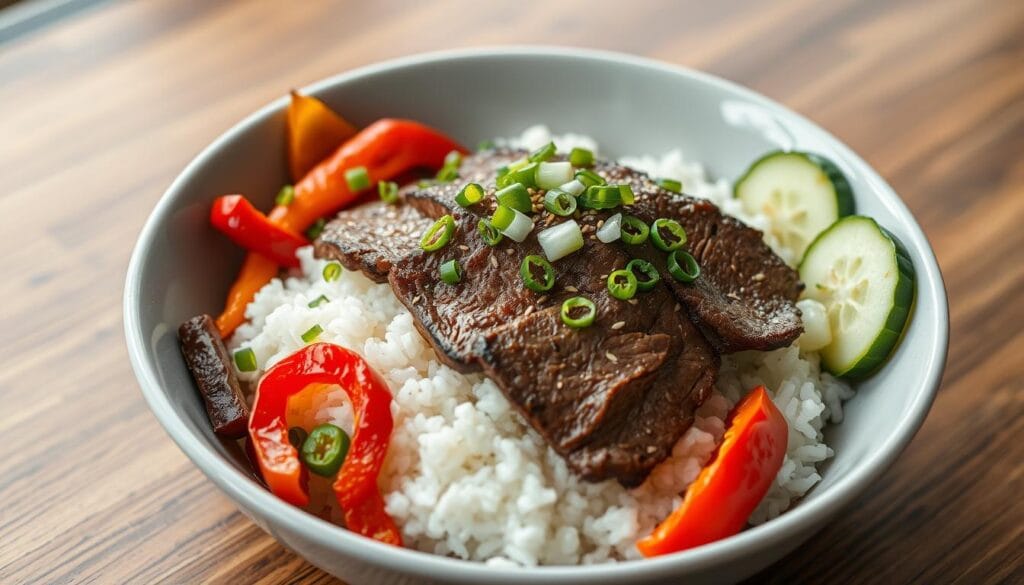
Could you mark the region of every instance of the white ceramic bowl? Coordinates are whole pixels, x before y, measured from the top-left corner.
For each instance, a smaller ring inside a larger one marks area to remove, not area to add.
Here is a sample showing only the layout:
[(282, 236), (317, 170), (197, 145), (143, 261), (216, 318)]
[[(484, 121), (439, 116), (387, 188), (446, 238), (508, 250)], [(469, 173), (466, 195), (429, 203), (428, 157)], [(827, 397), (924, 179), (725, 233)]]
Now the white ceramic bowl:
[(283, 159), (285, 97), (256, 112), (216, 140), (185, 169), (161, 199), (141, 233), (128, 270), (124, 302), (126, 335), (130, 358), (144, 394), (159, 422), (190, 459), (259, 526), (318, 566), (351, 583), (585, 583), (589, 585), (661, 582), (720, 583), (741, 580), (782, 557), (818, 530), (875, 482), (905, 447), (924, 420), (939, 384), (947, 349), (948, 312), (941, 275), (926, 238), (898, 196), (861, 158), (820, 127), (766, 98), (721, 79), (671, 65), (618, 54), (554, 48), (500, 48), (437, 53), (396, 60), (351, 71), (306, 88), (359, 125), (386, 116), (411, 118), (433, 125), (470, 146), (485, 138), (515, 134), (540, 121), (559, 131), (576, 131), (596, 137), (607, 155), (662, 152), (680, 146), (689, 157), (705, 162), (712, 175), (734, 179), (756, 156), (774, 148), (797, 148), (821, 153), (839, 165), (854, 188), (858, 212), (872, 216), (903, 240), (917, 271), (916, 307), (907, 334), (889, 364), (858, 388), (857, 396), (846, 405), (846, 420), (826, 433), (837, 455), (823, 469), (823, 481), (794, 508), (776, 520), (701, 548), (655, 559), (609, 565), (520, 569), (497, 568), (386, 546), (355, 535), (282, 502), (251, 480), (240, 452), (217, 441), (179, 353), (175, 329), (185, 318), (203, 312), (217, 313), (242, 254), (207, 226), (207, 210), (213, 196), (242, 191), (266, 208), (278, 186), (287, 182)]

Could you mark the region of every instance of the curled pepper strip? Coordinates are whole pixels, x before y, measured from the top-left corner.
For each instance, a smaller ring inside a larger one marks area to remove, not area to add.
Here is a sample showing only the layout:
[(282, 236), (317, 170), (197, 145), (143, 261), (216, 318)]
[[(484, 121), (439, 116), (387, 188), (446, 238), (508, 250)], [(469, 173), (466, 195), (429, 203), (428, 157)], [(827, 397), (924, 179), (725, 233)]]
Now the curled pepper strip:
[(291, 267), (299, 267), (299, 261), (295, 252), (300, 248), (310, 244), (305, 237), (280, 227), (271, 222), (242, 195), (233, 194), (218, 197), (211, 208), (210, 217), (211, 224), (237, 244), (248, 250), (262, 255), (282, 266)]
[(349, 529), (365, 536), (396, 545), (401, 545), (400, 533), (384, 509), (384, 503), (377, 486), (377, 480), (388, 446), (393, 425), (390, 407), (391, 395), (385, 383), (357, 353), (329, 343), (316, 343), (305, 347), (271, 367), (259, 383), (248, 429), (262, 477), (272, 492), (286, 501), (300, 507), (308, 504), (308, 470), (301, 464), (297, 450), (289, 442), (286, 416), (288, 399), (312, 385), (339, 385), (348, 395), (355, 417), (354, 433), (349, 451), (332, 487)]
[[(349, 190), (344, 172), (355, 167), (366, 167), (371, 185), (381, 180), (390, 180), (411, 169), (422, 167), (437, 169), (443, 166), (446, 155), (452, 151), (467, 152), (462, 146), (430, 127), (409, 120), (383, 119), (370, 125), (346, 142), (332, 155), (313, 168), (295, 187), (295, 196), (290, 204), (276, 206), (268, 216), (271, 222), (291, 232), (301, 233), (321, 217), (330, 216), (357, 201), (360, 195)], [(257, 290), (270, 281), (276, 273), (269, 269), (269, 258), (262, 261), (253, 260), (251, 252), (229, 293), (224, 310), (216, 321), (220, 333), (226, 340), (245, 319), (245, 309)]]
[(695, 547), (728, 537), (741, 531), (751, 514), (766, 494), (783, 463), (788, 441), (788, 425), (783, 415), (773, 403), (763, 386), (758, 386), (736, 405), (730, 414), (724, 438), (716, 453), (687, 490), (682, 504), (657, 526), (653, 533), (637, 542), (637, 548), (646, 557), (662, 555)]

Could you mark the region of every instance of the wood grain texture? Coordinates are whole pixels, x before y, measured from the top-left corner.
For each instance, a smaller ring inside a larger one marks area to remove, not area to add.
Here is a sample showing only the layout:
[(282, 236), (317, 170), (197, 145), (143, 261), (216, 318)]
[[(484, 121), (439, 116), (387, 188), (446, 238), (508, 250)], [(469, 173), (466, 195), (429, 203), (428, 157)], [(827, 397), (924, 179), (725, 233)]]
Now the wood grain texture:
[(758, 583), (1024, 583), (1024, 337), (1024, 5), (1018, 0), (783, 0), (769, 4), (724, 0), (713, 2), (473, 2), (468, 0), (305, 3), (155, 0), (107, 5), (0, 48), (0, 325), (0, 457), (0, 583), (41, 582), (334, 582), (257, 529), (186, 460), (150, 416), (130, 371), (121, 332), (120, 294), (130, 249), (149, 210), (185, 163), (224, 129), (288, 89), (358, 65), (425, 50), (482, 44), (541, 43), (592, 46), (643, 54), (709, 71), (759, 90), (815, 120), (864, 155), (901, 193), (934, 244), (947, 281), (952, 313), (952, 346), (942, 390), (926, 424), (902, 457), (874, 488), (802, 549), (751, 580)]

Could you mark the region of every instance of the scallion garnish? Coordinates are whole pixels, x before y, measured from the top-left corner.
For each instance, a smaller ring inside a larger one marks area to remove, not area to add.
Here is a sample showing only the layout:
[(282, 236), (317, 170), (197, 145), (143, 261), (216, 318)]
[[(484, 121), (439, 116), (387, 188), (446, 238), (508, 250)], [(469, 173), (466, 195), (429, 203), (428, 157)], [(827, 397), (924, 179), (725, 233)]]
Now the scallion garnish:
[(498, 177), (496, 183), (499, 188), (503, 188), (516, 183), (520, 183), (529, 188), (536, 187), (536, 172), (538, 167), (538, 163), (529, 162), (522, 166), (518, 166), (514, 163), (510, 165), (509, 170), (505, 175)]
[(590, 209), (611, 209), (617, 207), (623, 203), (618, 185), (591, 185), (580, 197), (579, 203), (582, 207)]
[(536, 292), (545, 292), (549, 290), (553, 287), (555, 280), (555, 276), (553, 268), (549, 262), (543, 257), (535, 255), (528, 255), (524, 259), (521, 265), (520, 274), (525, 286), (530, 290)]
[(581, 169), (575, 173), (575, 179), (581, 182), (586, 187), (597, 185), (602, 185), (606, 184), (606, 180), (602, 177), (593, 171), (588, 169)]
[(630, 271), (636, 279), (638, 290), (646, 292), (651, 290), (657, 285), (661, 278), (659, 272), (650, 262), (640, 259), (632, 259), (626, 266), (626, 270)]
[[(519, 243), (523, 242), (533, 229), (534, 223), (525, 213), (500, 205), (492, 217), (491, 223), (500, 229), (503, 234), (513, 240)], [(499, 221), (503, 224), (507, 223), (506, 227), (501, 228), (498, 224)], [(512, 213), (511, 221), (507, 221), (507, 214)]]
[(562, 321), (567, 325), (574, 328), (584, 328), (593, 324), (596, 317), (596, 307), (594, 303), (585, 297), (576, 296), (568, 299), (563, 302), (560, 313)]
[(537, 240), (549, 261), (556, 261), (584, 247), (584, 239), (580, 227), (575, 220), (571, 219), (546, 229), (538, 233)]
[(442, 263), (439, 269), (441, 280), (450, 285), (454, 285), (461, 281), (462, 277), (462, 269), (460, 264), (457, 260), (453, 259)]
[(623, 269), (614, 271), (608, 276), (607, 283), (607, 287), (610, 294), (614, 297), (621, 300), (629, 300), (636, 294), (638, 287), (638, 282), (636, 276), (629, 270)]
[(536, 172), (536, 183), (539, 188), (544, 189), (556, 188), (573, 179), (573, 166), (568, 162), (542, 162), (538, 164)]
[(321, 295), (308, 303), (308, 308), (315, 308), (326, 302), (330, 301), (325, 295)]
[(623, 242), (633, 245), (638, 245), (644, 243), (647, 239), (649, 235), (649, 228), (646, 223), (634, 216), (628, 215), (623, 217), (621, 227), (621, 238)]
[(382, 201), (387, 204), (395, 204), (398, 200), (399, 185), (395, 182), (385, 181), (378, 181), (378, 193)]
[(319, 218), (306, 230), (305, 234), (309, 240), (315, 240), (321, 234), (324, 229), (326, 222), (323, 218)]
[(569, 161), (574, 167), (590, 167), (593, 163), (594, 157), (593, 152), (587, 149), (577, 147), (570, 150)]
[(682, 183), (677, 180), (666, 178), (661, 178), (656, 181), (656, 184), (660, 187), (666, 190), (676, 193), (682, 193)]
[(340, 276), (342, 274), (343, 268), (340, 263), (332, 261), (326, 264), (323, 269), (322, 272), (323, 277), (326, 282), (331, 282), (337, 280)]
[(579, 196), (585, 191), (586, 187), (582, 182), (577, 179), (574, 179), (560, 186), (560, 189), (574, 196)]
[(596, 233), (597, 239), (603, 243), (610, 243), (621, 238), (621, 229), (622, 213), (617, 213), (606, 219)]
[(255, 354), (252, 348), (247, 347), (234, 352), (233, 357), (235, 364), (239, 371), (244, 372), (249, 372), (256, 371), (258, 367)]
[(459, 177), (458, 167), (450, 166), (445, 165), (439, 170), (435, 177), (436, 181), (445, 183), (453, 181)]
[(477, 228), (482, 240), (489, 246), (495, 246), (503, 240), (503, 236), (499, 230), (492, 225), (490, 221), (482, 217), (478, 222)]
[(462, 153), (456, 150), (452, 150), (445, 157), (444, 162), (444, 166), (449, 166), (457, 168), (461, 166), (462, 160)]
[(653, 222), (650, 231), (650, 236), (654, 245), (660, 250), (666, 252), (670, 252), (679, 249), (686, 243), (687, 239), (686, 233), (684, 229), (676, 220), (665, 218), (659, 218)]
[(569, 193), (560, 189), (557, 188), (546, 191), (544, 199), (544, 206), (547, 211), (557, 216), (566, 217), (571, 215), (577, 210), (577, 201), (575, 197)]
[(353, 193), (358, 193), (370, 188), (371, 184), (368, 172), (365, 166), (359, 166), (345, 170), (344, 175), (349, 191)]
[(619, 184), (618, 188), (621, 200), (624, 205), (632, 205), (635, 201), (635, 196), (631, 188), (628, 184)]
[(516, 218), (514, 210), (506, 206), (498, 204), (490, 220), (491, 225), (500, 231), (502, 231), (508, 228)]
[(484, 140), (479, 142), (476, 149), (479, 151), (493, 150), (495, 147), (495, 143), (490, 140)]
[(694, 257), (688, 252), (684, 250), (676, 249), (668, 256), (667, 265), (669, 273), (677, 280), (681, 282), (688, 283), (692, 282), (698, 278), (701, 272), (699, 265)]
[(276, 205), (287, 206), (291, 204), (294, 200), (295, 193), (293, 185), (284, 185), (275, 197), (275, 201)]
[(424, 234), (421, 239), (420, 244), (421, 248), (426, 251), (431, 252), (438, 250), (445, 246), (449, 241), (455, 230), (455, 223), (454, 218), (450, 215), (444, 215), (435, 222)]
[(316, 340), (320, 335), (323, 331), (322, 327), (318, 324), (316, 324), (301, 335), (302, 341), (306, 343), (310, 343)]
[(455, 199), (456, 203), (462, 207), (468, 207), (480, 202), (484, 198), (485, 192), (482, 186), (476, 183), (468, 183), (460, 190)]
[(495, 195), (499, 204), (524, 213), (532, 213), (532, 201), (528, 189), (521, 183), (514, 183), (497, 191)]
[(529, 155), (528, 160), (531, 162), (541, 162), (549, 160), (556, 154), (556, 145), (552, 142), (550, 142), (535, 150)]

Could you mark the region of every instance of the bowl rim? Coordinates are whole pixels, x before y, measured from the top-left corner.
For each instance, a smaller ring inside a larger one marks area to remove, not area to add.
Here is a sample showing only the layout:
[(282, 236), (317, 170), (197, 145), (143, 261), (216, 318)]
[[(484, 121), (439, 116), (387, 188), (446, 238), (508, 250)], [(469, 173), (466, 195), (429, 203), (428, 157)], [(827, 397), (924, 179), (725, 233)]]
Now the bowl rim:
[(536, 58), (552, 57), (629, 66), (663, 74), (687, 77), (750, 101), (822, 134), (871, 184), (879, 200), (909, 229), (906, 244), (924, 261), (916, 266), (918, 299), (924, 294), (935, 300), (935, 315), (915, 315), (915, 319), (929, 318), (937, 320), (939, 335), (932, 341), (922, 368), (923, 374), (910, 405), (891, 436), (858, 467), (832, 485), (821, 497), (805, 502), (773, 520), (717, 542), (662, 557), (596, 565), (500, 567), (386, 545), (358, 536), (285, 503), (252, 481), (191, 432), (175, 412), (154, 368), (148, 363), (147, 334), (140, 326), (141, 276), (146, 257), (175, 198), (190, 177), (224, 147), (249, 128), (258, 125), (287, 106), (287, 96), (280, 97), (240, 121), (209, 144), (179, 174), (158, 201), (141, 230), (127, 269), (123, 303), (125, 335), (130, 362), (148, 405), (169, 436), (198, 468), (233, 500), (245, 508), (259, 510), (266, 518), (326, 549), (352, 557), (377, 568), (395, 570), (412, 575), (441, 576), (463, 582), (528, 582), (541, 577), (548, 583), (563, 583), (584, 578), (600, 583), (618, 581), (625, 577), (666, 577), (725, 563), (767, 550), (773, 543), (817, 530), (830, 517), (858, 496), (893, 463), (921, 426), (938, 391), (948, 352), (948, 303), (940, 269), (929, 241), (903, 201), (872, 167), (835, 136), (794, 111), (754, 91), (714, 75), (653, 59), (604, 50), (536, 45), (513, 45), (436, 51), (392, 59), (360, 67), (320, 80), (302, 89), (313, 95), (327, 88), (398, 69), (412, 68), (443, 61), (517, 57)]

